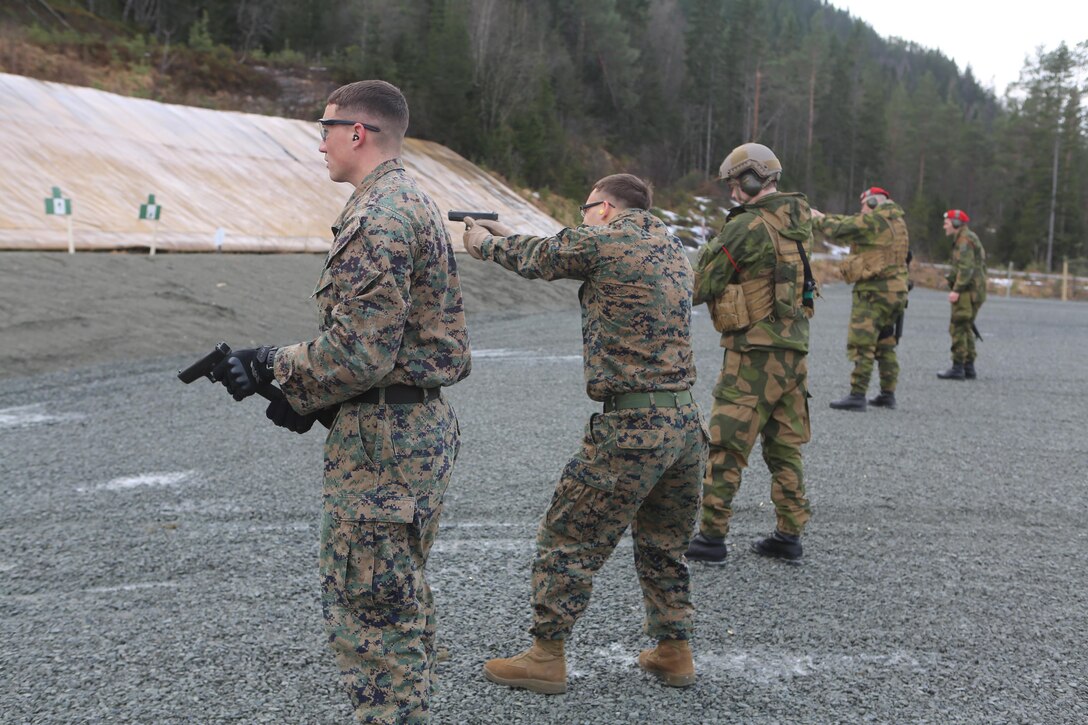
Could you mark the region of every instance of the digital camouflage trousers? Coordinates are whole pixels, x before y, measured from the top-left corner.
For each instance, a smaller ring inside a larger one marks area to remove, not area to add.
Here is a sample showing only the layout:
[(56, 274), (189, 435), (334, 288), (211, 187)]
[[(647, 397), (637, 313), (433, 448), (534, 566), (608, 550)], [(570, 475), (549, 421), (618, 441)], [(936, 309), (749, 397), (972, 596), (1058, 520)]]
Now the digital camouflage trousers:
[(742, 475), (757, 439), (761, 438), (763, 457), (771, 473), (771, 499), (775, 507), (777, 528), (783, 533), (801, 535), (810, 516), (810, 505), (806, 496), (800, 447), (811, 438), (807, 385), (807, 354), (797, 351), (780, 349), (742, 352), (726, 350), (720, 377), (714, 391), (714, 403), (710, 420), (711, 445), (703, 490), (701, 532), (708, 537), (724, 537), (728, 532), (733, 513), (732, 502), (740, 486)]
[(975, 292), (964, 292), (959, 295), (957, 302), (951, 304), (951, 319), (949, 329), (951, 340), (951, 353), (953, 362), (962, 364), (973, 362), (976, 358), (976, 340), (972, 326), (982, 305), (979, 295)]
[(847, 342), (848, 357), (854, 364), (851, 380), (851, 392), (863, 394), (867, 392), (875, 360), (879, 366), (879, 381), (881, 391), (895, 392), (899, 369), (895, 348), (897, 343), (893, 332), (897, 319), (904, 311), (907, 299), (907, 292), (882, 292), (854, 289), (852, 307)]
[(533, 636), (545, 639), (565, 639), (589, 603), (593, 577), (610, 556), (627, 528), (631, 526), (635, 567), (642, 590), (646, 616), (645, 633), (653, 639), (689, 639), (693, 630), (689, 569), (684, 558), (699, 508), (700, 485), (704, 472), (708, 444), (706, 428), (696, 404), (674, 408), (660, 407), (622, 410), (594, 414), (588, 422), (581, 448), (565, 467), (537, 534), (537, 553), (532, 569)]
[(326, 465), (320, 545), (322, 604), (328, 638), (359, 722), (387, 724), (428, 722), (435, 652), (435, 612), (433, 598), (425, 576), (425, 564), (438, 528), (443, 496), (459, 449), (459, 432), (455, 414), (443, 397), (421, 404), (344, 404), (326, 441)]

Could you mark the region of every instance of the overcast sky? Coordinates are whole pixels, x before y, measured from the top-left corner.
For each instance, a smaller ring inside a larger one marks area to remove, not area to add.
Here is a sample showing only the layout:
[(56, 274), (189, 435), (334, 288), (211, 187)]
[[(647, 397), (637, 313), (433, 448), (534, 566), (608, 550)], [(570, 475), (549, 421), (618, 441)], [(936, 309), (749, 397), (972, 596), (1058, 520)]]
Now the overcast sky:
[(853, 17), (862, 19), (883, 37), (899, 37), (941, 52), (954, 60), (962, 72), (969, 64), (976, 79), (984, 86), (993, 88), (999, 97), (1003, 95), (1008, 84), (1016, 81), (1027, 57), (1034, 58), (1038, 45), (1052, 51), (1063, 40), (1071, 47), (1088, 38), (1088, 4), (1081, 0), (1031, 0), (1021, 3), (1007, 3), (977, 0), (828, 0), (832, 6), (848, 11)]

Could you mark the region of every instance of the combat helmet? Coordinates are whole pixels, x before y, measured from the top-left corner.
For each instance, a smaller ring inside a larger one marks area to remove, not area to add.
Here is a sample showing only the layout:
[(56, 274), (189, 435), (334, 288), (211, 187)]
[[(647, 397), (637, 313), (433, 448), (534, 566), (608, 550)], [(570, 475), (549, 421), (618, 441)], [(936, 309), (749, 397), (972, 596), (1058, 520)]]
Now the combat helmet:
[[(719, 171), (719, 179), (728, 180), (736, 179), (741, 182), (741, 188), (747, 193), (754, 195), (769, 181), (778, 179), (782, 172), (782, 165), (771, 149), (764, 145), (756, 143), (747, 143), (733, 149), (721, 164)], [(753, 176), (757, 177), (758, 185), (754, 179), (747, 186), (744, 182), (749, 180)], [(747, 179), (740, 176), (750, 171)]]

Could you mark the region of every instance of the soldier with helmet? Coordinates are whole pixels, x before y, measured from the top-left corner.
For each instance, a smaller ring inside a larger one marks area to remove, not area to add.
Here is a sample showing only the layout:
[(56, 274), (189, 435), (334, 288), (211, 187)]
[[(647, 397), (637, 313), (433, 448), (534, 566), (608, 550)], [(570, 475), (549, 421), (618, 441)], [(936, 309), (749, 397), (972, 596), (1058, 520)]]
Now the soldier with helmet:
[(975, 321), (979, 310), (986, 298), (986, 280), (985, 251), (977, 235), (968, 228), (969, 217), (963, 210), (951, 209), (943, 215), (943, 229), (946, 235), (953, 237), (953, 245), (950, 271), (946, 278), (950, 287), (949, 300), (952, 306), (950, 327), (952, 362), (951, 368), (937, 374), (939, 378), (957, 380), (974, 379), (978, 376), (975, 367), (976, 352), (975, 345), (976, 330)]
[(875, 360), (879, 362), (880, 394), (867, 402), (872, 405), (892, 409), (896, 407), (895, 392), (899, 368), (895, 350), (898, 341), (896, 324), (907, 304), (909, 239), (903, 210), (882, 187), (871, 187), (860, 194), (860, 212), (852, 215), (827, 215), (813, 209), (814, 228), (830, 239), (850, 244), (850, 253), (840, 265), (844, 280), (853, 285), (851, 317), (847, 341), (848, 358), (854, 363), (849, 395), (830, 404), (830, 408), (865, 412), (867, 406), (866, 396)]
[(733, 511), (732, 503), (757, 437), (762, 439), (762, 454), (772, 476), (771, 497), (776, 509), (776, 528), (773, 534), (750, 545), (757, 554), (796, 562), (802, 555), (801, 536), (811, 513), (805, 490), (800, 446), (810, 439), (807, 381), (809, 324), (815, 287), (809, 264), (812, 240), (810, 208), (803, 194), (777, 191), (782, 166), (771, 150), (762, 144), (748, 143), (734, 149), (721, 164), (720, 176), (730, 187), (732, 198), (739, 204), (730, 213), (720, 233), (704, 247), (696, 266), (695, 303), (707, 303), (724, 351), (723, 368), (714, 389), (709, 460), (704, 481), (700, 528), (687, 550), (687, 559), (718, 564), (728, 556), (725, 541)]

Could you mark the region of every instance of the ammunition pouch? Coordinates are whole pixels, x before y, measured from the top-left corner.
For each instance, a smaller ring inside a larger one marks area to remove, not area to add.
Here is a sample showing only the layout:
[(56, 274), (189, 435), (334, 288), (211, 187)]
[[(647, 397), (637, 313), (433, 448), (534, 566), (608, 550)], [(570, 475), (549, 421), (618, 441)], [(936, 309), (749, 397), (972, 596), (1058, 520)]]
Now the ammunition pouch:
[(743, 281), (738, 284), (729, 284), (721, 295), (712, 300), (708, 305), (714, 327), (720, 333), (731, 332), (745, 329), (769, 316), (774, 311), (773, 288), (770, 275)]
[[(899, 267), (905, 267), (905, 254), (903, 259), (899, 259), (894, 247), (882, 247), (846, 257), (840, 264), (840, 268), (844, 281), (850, 284), (861, 281), (891, 277), (902, 271)], [(896, 269), (889, 270), (889, 266)]]

